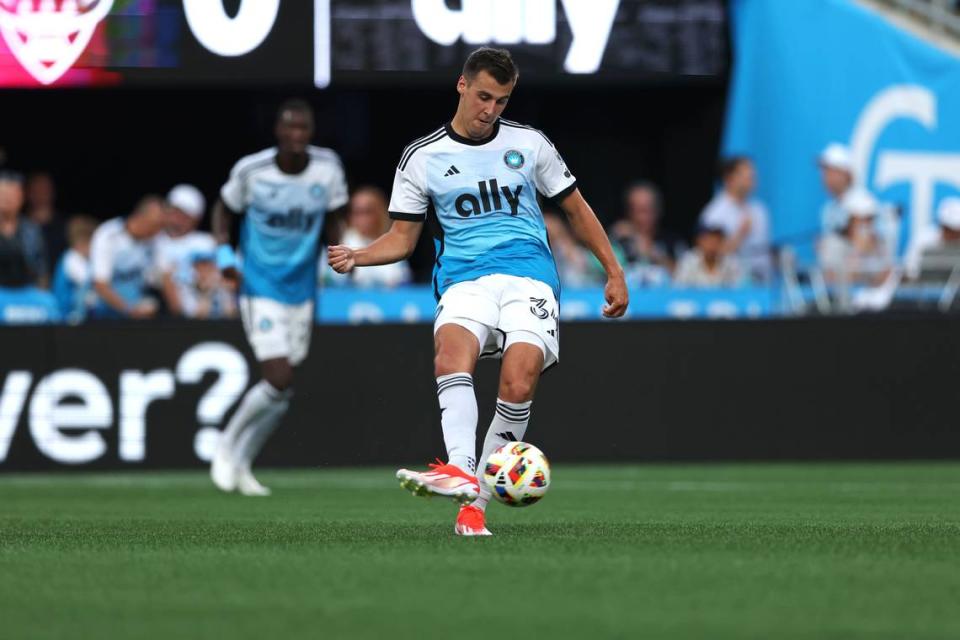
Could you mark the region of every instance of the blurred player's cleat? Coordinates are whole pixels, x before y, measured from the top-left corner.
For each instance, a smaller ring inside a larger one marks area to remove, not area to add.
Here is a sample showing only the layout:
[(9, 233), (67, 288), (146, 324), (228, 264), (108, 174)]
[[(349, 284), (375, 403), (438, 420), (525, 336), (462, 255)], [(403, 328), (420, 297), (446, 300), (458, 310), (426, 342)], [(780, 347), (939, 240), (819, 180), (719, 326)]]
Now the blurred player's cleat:
[(235, 467), (231, 456), (229, 447), (223, 446), (217, 446), (211, 462), (210, 472), (211, 478), (216, 487), (225, 492), (233, 492), (237, 487), (237, 480)]
[(463, 505), (471, 503), (479, 496), (479, 485), (476, 478), (455, 465), (442, 463), (438, 460), (436, 464), (429, 464), (430, 471), (420, 472), (404, 469), (398, 470), (397, 474), (401, 487), (418, 496), (431, 496), (436, 495), (451, 498)]
[(271, 495), (270, 489), (260, 484), (254, 476), (249, 468), (239, 468), (236, 473), (236, 487), (238, 492), (245, 496), (267, 496)]
[(463, 536), (490, 536), (493, 534), (485, 527), (485, 514), (483, 510), (477, 507), (471, 505), (467, 505), (460, 508), (455, 527), (455, 534)]

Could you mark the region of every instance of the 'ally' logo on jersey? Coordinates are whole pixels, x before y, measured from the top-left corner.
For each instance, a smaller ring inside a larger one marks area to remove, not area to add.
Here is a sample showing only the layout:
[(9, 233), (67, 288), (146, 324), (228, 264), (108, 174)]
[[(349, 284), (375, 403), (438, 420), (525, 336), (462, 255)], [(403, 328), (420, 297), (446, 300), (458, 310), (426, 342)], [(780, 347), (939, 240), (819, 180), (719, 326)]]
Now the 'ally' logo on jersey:
[(502, 209), (504, 198), (509, 205), (512, 217), (518, 215), (519, 209), (520, 195), (524, 185), (519, 185), (513, 190), (508, 186), (500, 187), (496, 178), (486, 181), (479, 181), (478, 186), (479, 196), (472, 193), (464, 193), (457, 197), (455, 203), (457, 213), (462, 217), (467, 218)]
[(504, 161), (507, 166), (513, 169), (519, 169), (523, 167), (525, 160), (521, 152), (511, 149), (504, 154)]

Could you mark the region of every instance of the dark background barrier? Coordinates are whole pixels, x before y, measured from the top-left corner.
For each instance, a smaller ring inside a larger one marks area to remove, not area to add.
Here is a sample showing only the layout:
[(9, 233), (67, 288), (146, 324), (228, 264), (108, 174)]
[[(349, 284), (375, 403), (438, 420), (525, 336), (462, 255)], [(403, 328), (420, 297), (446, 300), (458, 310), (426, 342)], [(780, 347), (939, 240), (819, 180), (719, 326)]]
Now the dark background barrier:
[[(535, 403), (529, 439), (541, 445), (553, 459), (562, 461), (784, 459), (938, 458), (960, 456), (960, 431), (955, 423), (956, 383), (960, 376), (960, 341), (956, 340), (958, 321), (946, 317), (761, 321), (567, 324), (563, 330), (562, 365), (545, 375)], [(209, 323), (0, 329), (0, 470), (52, 468), (68, 459), (85, 468), (183, 467), (202, 465), (196, 449), (198, 430), (227, 418), (245, 383), (258, 378), (237, 324)], [(430, 326), (317, 327), (311, 356), (299, 373), (293, 410), (261, 459), (263, 465), (350, 465), (425, 462), (443, 453), (433, 381)], [(496, 363), (484, 363), (477, 374), (482, 434), (490, 418), (496, 390)], [(141, 413), (145, 397), (157, 397)]]

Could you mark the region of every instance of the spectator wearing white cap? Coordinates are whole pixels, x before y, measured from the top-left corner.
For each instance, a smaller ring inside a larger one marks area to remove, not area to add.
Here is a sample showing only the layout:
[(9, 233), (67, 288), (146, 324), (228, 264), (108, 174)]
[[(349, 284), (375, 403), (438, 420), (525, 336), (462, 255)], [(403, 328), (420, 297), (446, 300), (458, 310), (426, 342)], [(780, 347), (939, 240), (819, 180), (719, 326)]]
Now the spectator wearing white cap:
[(821, 208), (821, 234), (827, 234), (840, 231), (845, 223), (846, 217), (841, 204), (843, 197), (850, 189), (853, 183), (852, 158), (850, 151), (846, 146), (839, 143), (831, 143), (823, 150), (818, 159), (823, 184), (830, 197)]
[(840, 222), (840, 231), (826, 234), (818, 247), (820, 266), (827, 282), (832, 284), (861, 285), (875, 286), (881, 284), (890, 273), (892, 266), (891, 255), (875, 226), (880, 205), (870, 192), (862, 188), (853, 188), (842, 198), (841, 205), (843, 218)]
[(192, 257), (199, 253), (213, 253), (217, 246), (212, 234), (196, 231), (205, 213), (206, 203), (204, 196), (196, 187), (188, 184), (179, 184), (172, 189), (167, 196), (167, 223), (165, 232), (158, 239), (156, 245), (156, 270), (159, 280), (157, 284), (161, 290), (169, 312), (174, 315), (185, 315), (180, 293), (183, 285), (191, 285), (194, 278)]
[(915, 280), (920, 274), (922, 258), (924, 253), (931, 250), (949, 247), (955, 247), (960, 248), (960, 197), (949, 197), (942, 200), (937, 210), (938, 226), (925, 229), (919, 233), (917, 238), (912, 241), (904, 259), (907, 276)]

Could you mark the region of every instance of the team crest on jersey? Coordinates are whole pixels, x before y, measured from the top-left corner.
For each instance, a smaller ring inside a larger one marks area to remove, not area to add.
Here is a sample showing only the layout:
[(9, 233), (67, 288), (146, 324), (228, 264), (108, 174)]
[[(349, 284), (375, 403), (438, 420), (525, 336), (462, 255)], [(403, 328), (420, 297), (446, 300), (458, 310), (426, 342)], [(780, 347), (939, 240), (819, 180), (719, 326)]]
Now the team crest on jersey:
[(516, 150), (510, 149), (504, 155), (504, 161), (507, 166), (512, 169), (519, 169), (523, 167), (525, 159), (522, 153)]
[(0, 31), (10, 50), (24, 68), (39, 82), (46, 85), (54, 82), (70, 69), (87, 47), (98, 24), (106, 17), (113, 5), (114, 0), (0, 0)]

